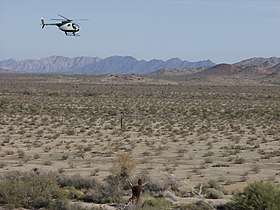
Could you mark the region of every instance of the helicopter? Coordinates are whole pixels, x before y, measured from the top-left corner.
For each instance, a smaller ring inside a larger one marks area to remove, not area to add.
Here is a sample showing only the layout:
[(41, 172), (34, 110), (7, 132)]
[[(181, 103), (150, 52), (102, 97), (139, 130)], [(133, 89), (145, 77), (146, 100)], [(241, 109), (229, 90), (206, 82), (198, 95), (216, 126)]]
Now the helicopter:
[[(72, 22), (75, 20), (73, 20), (68, 18), (62, 15), (59, 14), (57, 15), (61, 17), (60, 19), (50, 19), (53, 20), (58, 20), (62, 22), (58, 23), (45, 23), (44, 19), (45, 18), (41, 17), (41, 25), (42, 29), (46, 26), (51, 25), (55, 25), (62, 31), (64, 31), (66, 36), (79, 36), (78, 31), (79, 33), (80, 27), (77, 23)], [(75, 19), (79, 21), (82, 20), (89, 20), (87, 19)], [(61, 19), (62, 18), (64, 19)]]

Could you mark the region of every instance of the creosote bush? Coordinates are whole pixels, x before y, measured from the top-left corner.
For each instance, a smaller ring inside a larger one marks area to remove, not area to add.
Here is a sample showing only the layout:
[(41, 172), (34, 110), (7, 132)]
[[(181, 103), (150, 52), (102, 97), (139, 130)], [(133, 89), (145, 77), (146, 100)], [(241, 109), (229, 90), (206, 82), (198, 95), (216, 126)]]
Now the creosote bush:
[(70, 186), (74, 187), (77, 189), (87, 189), (95, 187), (100, 187), (98, 182), (94, 179), (90, 178), (86, 178), (82, 177), (78, 174), (71, 176), (67, 176), (61, 175), (57, 176), (57, 178), (59, 186), (63, 187)]
[(107, 184), (103, 185), (99, 183), (94, 179), (86, 178), (76, 175), (69, 177), (51, 173), (41, 173), (37, 172), (14, 172), (0, 178), (0, 206), (4, 206), (10, 209), (18, 208), (37, 209), (41, 208), (45, 209), (60, 210), (70, 210), (74, 209), (87, 210), (87, 208), (71, 203), (70, 200), (89, 202), (99, 203), (122, 202), (122, 195), (115, 192), (111, 185)]
[[(157, 210), (159, 209), (163, 210), (167, 210), (171, 208), (171, 203), (163, 199), (157, 198), (153, 198), (155, 199), (151, 199), (144, 202), (142, 207), (141, 209), (146, 210)], [(140, 210), (140, 207), (139, 209)]]
[(265, 210), (263, 209), (272, 210), (279, 210), (280, 208), (280, 188), (279, 184), (274, 184), (270, 182), (267, 182), (260, 181), (249, 184), (247, 187), (246, 186), (243, 192), (240, 192), (234, 195), (233, 202), (233, 206), (228, 209), (237, 210)]
[(55, 176), (51, 173), (43, 174), (14, 172), (0, 178), (0, 203), (10, 206), (12, 208), (17, 207), (32, 208), (32, 209), (36, 208), (49, 207), (52, 203), (54, 199), (63, 199), (63, 194), (58, 185)]

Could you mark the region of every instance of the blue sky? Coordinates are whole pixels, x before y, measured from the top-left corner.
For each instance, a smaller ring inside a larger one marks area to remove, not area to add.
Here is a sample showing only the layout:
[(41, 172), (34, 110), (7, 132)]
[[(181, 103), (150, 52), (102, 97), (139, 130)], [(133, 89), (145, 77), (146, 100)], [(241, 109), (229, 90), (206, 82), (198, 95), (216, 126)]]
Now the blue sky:
[[(175, 57), (185, 60), (194, 61), (210, 59), (217, 63), (232, 63), (252, 57), (265, 57), (280, 56), (280, 0), (79, 0), (60, 0), (56, 1), (36, 0), (0, 0), (0, 24), (1, 28), (0, 43), (0, 60), (4, 59), (13, 58), (20, 60), (30, 58), (40, 58), (55, 55), (60, 55), (70, 57), (81, 56), (106, 57), (116, 55), (129, 55), (139, 59), (161, 59), (165, 60)], [(44, 17), (46, 22), (51, 22), (50, 18), (58, 18), (58, 13), (70, 18), (89, 18), (89, 21), (79, 22), (81, 27), (80, 37), (67, 37), (55, 26), (40, 28), (40, 17)]]

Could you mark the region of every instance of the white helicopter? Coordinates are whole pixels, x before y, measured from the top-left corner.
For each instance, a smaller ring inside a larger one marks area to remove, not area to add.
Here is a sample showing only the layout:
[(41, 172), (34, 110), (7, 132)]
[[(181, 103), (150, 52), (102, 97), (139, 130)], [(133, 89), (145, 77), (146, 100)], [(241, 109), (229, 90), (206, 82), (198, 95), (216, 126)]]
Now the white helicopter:
[[(78, 31), (79, 33), (80, 27), (77, 23), (71, 22), (74, 21), (74, 20), (67, 18), (66, 17), (59, 14), (57, 15), (61, 17), (64, 19), (50, 19), (53, 20), (58, 20), (62, 22), (60, 23), (45, 23), (43, 18), (41, 16), (41, 22), (42, 30), (45, 26), (50, 25), (54, 25), (58, 26), (60, 30), (64, 31), (66, 36), (79, 36)], [(89, 20), (87, 19), (75, 19), (78, 20)]]

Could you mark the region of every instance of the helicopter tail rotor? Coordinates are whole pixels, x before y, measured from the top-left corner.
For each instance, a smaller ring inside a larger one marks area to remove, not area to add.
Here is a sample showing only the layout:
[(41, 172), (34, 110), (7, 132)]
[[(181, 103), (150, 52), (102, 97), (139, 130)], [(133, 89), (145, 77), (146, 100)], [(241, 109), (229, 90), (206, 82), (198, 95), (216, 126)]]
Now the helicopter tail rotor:
[(41, 24), (42, 30), (44, 28), (45, 24), (44, 20), (41, 16)]

